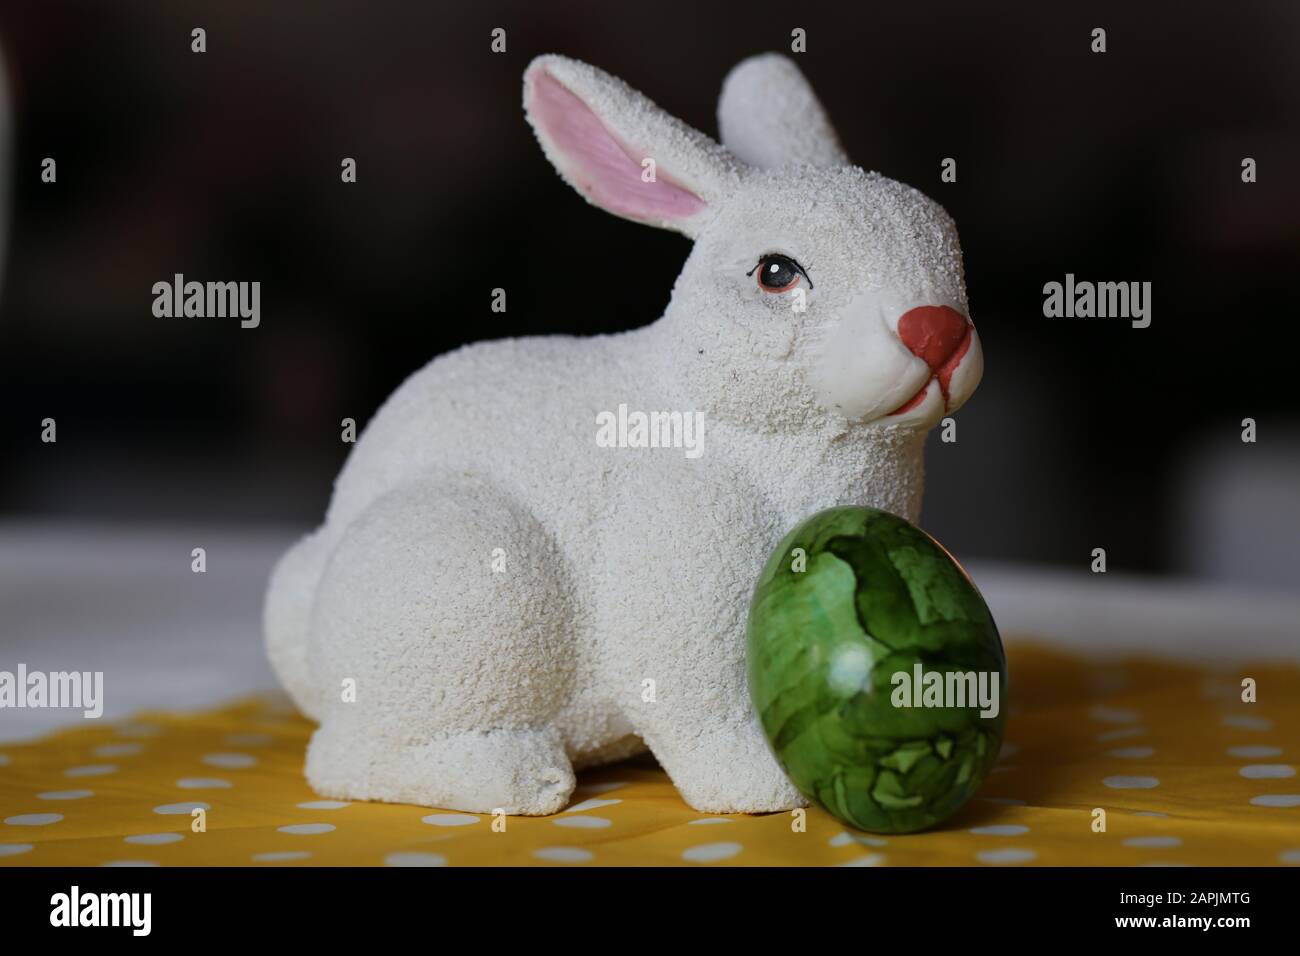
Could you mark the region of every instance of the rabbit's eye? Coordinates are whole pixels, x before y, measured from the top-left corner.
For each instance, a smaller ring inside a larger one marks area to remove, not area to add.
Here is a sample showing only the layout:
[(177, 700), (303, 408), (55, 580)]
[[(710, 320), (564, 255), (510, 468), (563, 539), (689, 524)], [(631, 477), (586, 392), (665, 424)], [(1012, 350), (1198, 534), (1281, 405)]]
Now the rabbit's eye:
[[(747, 275), (752, 275), (757, 271), (757, 280), (760, 288), (767, 292), (780, 293), (793, 289), (799, 282), (801, 278), (807, 278), (807, 273), (797, 262), (788, 256), (773, 253), (764, 255), (757, 264)], [(809, 278), (809, 288), (813, 287)]]

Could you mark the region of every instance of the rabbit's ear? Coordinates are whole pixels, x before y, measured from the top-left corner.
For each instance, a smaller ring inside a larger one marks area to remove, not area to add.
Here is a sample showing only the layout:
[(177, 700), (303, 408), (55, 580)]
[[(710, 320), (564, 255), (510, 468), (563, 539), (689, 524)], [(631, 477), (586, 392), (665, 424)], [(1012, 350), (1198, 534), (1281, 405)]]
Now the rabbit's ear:
[(724, 82), (718, 108), (720, 131), (723, 144), (742, 161), (754, 167), (772, 169), (791, 164), (806, 164), (826, 168), (850, 164), (828, 117), (809, 84), (793, 61), (781, 54), (769, 53), (748, 58), (733, 68)]
[(739, 168), (735, 158), (710, 138), (680, 122), (616, 78), (579, 61), (550, 55), (535, 58), (524, 75), (524, 103), (526, 114), (546, 154), (563, 178), (594, 205), (625, 218), (695, 236), (710, 212), (739, 181)]

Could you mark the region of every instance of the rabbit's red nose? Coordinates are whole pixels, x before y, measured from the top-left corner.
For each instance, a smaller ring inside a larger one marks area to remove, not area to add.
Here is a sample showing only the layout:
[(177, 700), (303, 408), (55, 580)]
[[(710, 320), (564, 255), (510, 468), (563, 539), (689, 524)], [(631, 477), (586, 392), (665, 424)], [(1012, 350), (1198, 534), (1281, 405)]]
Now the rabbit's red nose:
[(899, 322), (898, 333), (905, 346), (937, 373), (947, 365), (968, 338), (969, 323), (964, 315), (947, 306), (922, 306), (911, 309), (903, 315)]

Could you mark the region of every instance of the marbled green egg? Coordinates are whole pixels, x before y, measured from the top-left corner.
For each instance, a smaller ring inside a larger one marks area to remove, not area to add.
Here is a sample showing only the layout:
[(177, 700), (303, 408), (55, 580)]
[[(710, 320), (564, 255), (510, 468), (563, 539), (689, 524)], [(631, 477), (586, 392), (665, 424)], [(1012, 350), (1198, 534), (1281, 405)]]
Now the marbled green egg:
[(1006, 663), (999, 635), (985, 602), (961, 566), (931, 537), (900, 517), (867, 507), (837, 507), (815, 514), (789, 533), (770, 557), (756, 586), (748, 618), (747, 663), (750, 694), (774, 753), (794, 784), (810, 799), (850, 826), (873, 832), (905, 833), (933, 826), (951, 815), (976, 791), (996, 760), (1005, 721)]

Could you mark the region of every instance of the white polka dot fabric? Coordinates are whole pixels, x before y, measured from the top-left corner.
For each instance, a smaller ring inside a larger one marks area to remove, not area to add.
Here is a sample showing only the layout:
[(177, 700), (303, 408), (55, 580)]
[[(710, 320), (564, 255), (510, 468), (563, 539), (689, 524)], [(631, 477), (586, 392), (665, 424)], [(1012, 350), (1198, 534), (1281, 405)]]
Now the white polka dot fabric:
[[(645, 757), (583, 774), (570, 805), (555, 816), (530, 818), (461, 813), (435, 808), (324, 799), (310, 791), (302, 776), (303, 753), (313, 725), (286, 710), (280, 698), (251, 700), (197, 716), (156, 714), (119, 726), (88, 723), (38, 742), (0, 746), (0, 866), (354, 865), (399, 867), (501, 865), (572, 867), (646, 865), (709, 867), (773, 865), (863, 866), (1208, 865), (1300, 865), (1300, 671), (1284, 666), (1252, 666), (1240, 675), (1152, 661), (1092, 665), (1084, 659), (1009, 641), (1014, 704), (996, 771), (961, 812), (932, 831), (906, 835), (859, 833), (814, 807), (802, 814), (704, 815), (689, 808), (653, 761)], [(1235, 690), (1244, 676), (1255, 679), (1260, 702), (1246, 703)]]

